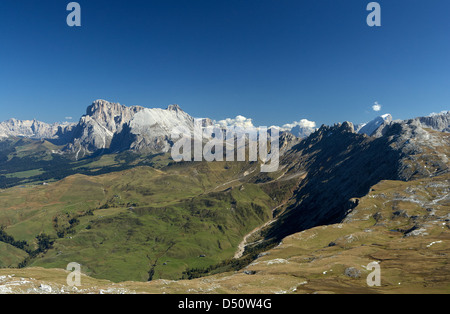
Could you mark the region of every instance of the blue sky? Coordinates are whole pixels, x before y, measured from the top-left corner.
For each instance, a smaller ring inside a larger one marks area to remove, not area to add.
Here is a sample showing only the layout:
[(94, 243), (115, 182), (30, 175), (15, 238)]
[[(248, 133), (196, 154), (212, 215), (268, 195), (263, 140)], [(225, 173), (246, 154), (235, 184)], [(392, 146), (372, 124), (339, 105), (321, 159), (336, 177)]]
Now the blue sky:
[[(366, 23), (368, 0), (122, 0), (80, 0), (82, 26), (71, 28), (66, 23), (68, 0), (1, 0), (0, 8), (0, 121), (13, 117), (51, 122), (61, 121), (69, 116), (77, 120), (94, 99), (103, 99), (128, 105), (142, 105), (148, 107), (164, 107), (175, 102), (194, 117), (209, 117), (217, 120), (242, 115), (253, 119), (255, 125), (281, 125), (305, 118), (321, 124), (331, 124), (348, 120), (357, 123), (368, 121), (380, 114), (390, 113), (396, 118), (405, 119), (450, 109), (450, 2), (446, 0), (380, 0), (382, 27), (370, 28)], [(378, 113), (371, 109), (376, 101), (383, 107)]]

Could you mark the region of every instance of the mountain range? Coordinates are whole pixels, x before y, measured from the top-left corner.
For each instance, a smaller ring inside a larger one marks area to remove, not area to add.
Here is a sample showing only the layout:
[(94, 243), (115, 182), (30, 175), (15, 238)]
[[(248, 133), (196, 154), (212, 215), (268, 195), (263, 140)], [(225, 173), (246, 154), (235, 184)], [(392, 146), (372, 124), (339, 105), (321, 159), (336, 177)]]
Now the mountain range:
[[(166, 109), (153, 108), (151, 109), (140, 106), (127, 106), (102, 100), (97, 100), (87, 107), (86, 114), (81, 117), (78, 123), (71, 123), (67, 122), (50, 124), (34, 120), (21, 120), (11, 119), (0, 123), (0, 139), (11, 137), (20, 137), (34, 139), (45, 139), (54, 144), (60, 146), (59, 152), (77, 159), (100, 152), (117, 152), (129, 150), (142, 153), (161, 153), (168, 152), (171, 146), (171, 133), (174, 128), (181, 127), (190, 130), (194, 130), (194, 118), (184, 111), (177, 105), (171, 105)], [(297, 122), (280, 127), (274, 126), (270, 128), (277, 128), (283, 133), (289, 133), (300, 140), (306, 138), (319, 129), (314, 122), (304, 119)], [(420, 125), (441, 131), (449, 131), (450, 112), (442, 112), (442, 113), (414, 119)], [(372, 135), (383, 125), (390, 124), (394, 120), (390, 114), (384, 114), (367, 123), (355, 125), (355, 131), (361, 134)], [(207, 118), (202, 120), (204, 126), (216, 126), (220, 128), (228, 126), (253, 126), (251, 120), (239, 115), (236, 119), (229, 119), (216, 122)]]
[[(171, 131), (177, 127), (193, 131), (194, 127), (194, 118), (185, 112), (177, 105), (171, 105), (166, 109), (155, 108), (151, 109), (138, 106), (129, 107), (103, 100), (96, 100), (86, 109), (86, 114), (81, 117), (78, 123), (60, 123), (48, 124), (34, 120), (30, 121), (22, 121), (13, 119), (0, 123), (0, 138), (15, 137), (22, 137), (36, 139), (45, 139), (55, 144), (63, 146), (60, 152), (73, 156), (76, 160), (100, 151), (106, 151), (113, 152), (129, 150), (144, 153), (159, 153), (169, 151), (171, 143)], [(316, 130), (314, 123), (304, 123), (308, 120), (302, 120), (300, 124), (293, 124), (290, 128), (282, 127), (280, 131), (287, 131), (300, 138), (304, 138)], [(227, 125), (226, 120), (217, 122), (207, 118), (203, 119), (202, 127), (215, 126), (220, 128), (237, 125), (241, 126), (239, 118)]]

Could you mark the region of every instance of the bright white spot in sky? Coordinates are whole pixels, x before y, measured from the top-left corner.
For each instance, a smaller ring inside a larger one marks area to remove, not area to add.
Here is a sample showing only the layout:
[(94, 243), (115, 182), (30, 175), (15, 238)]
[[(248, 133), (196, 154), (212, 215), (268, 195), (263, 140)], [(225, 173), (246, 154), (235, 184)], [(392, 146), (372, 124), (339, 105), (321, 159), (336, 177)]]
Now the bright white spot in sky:
[(377, 102), (376, 101), (372, 107), (373, 110), (377, 112), (380, 111), (382, 106)]

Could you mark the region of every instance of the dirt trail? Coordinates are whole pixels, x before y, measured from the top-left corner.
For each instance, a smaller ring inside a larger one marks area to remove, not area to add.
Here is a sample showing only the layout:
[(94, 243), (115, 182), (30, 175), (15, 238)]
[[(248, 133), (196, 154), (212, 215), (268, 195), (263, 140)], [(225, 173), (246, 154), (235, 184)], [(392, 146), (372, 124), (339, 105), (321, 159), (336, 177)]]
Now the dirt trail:
[(242, 179), (253, 173), (258, 169), (256, 168), (250, 171), (246, 171), (242, 176), (238, 178), (224, 183), (217, 186), (213, 189), (211, 190), (213, 191), (217, 190), (217, 189), (230, 184), (241, 180)]
[[(244, 237), (240, 244), (239, 243), (238, 248), (234, 256), (235, 259), (242, 257), (245, 251), (245, 248), (249, 245), (254, 243), (247, 243), (249, 238), (255, 234), (276, 221), (278, 219), (272, 219), (263, 225), (256, 228), (246, 235)], [(288, 180), (299, 177), (300, 179), (304, 179), (306, 177), (307, 173), (303, 171), (301, 172), (295, 173), (288, 176), (285, 176), (286, 172), (285, 172), (279, 177), (275, 180), (274, 181), (279, 181)], [(272, 209), (272, 213), (279, 208), (285, 205), (289, 200), (289, 199)], [(271, 181), (268, 183), (272, 183), (273, 181)], [(283, 180), (279, 180), (282, 179), (283, 177)], [(264, 184), (266, 183), (261, 183)]]
[[(263, 225), (256, 228), (246, 235), (245, 235), (243, 239), (239, 245), (237, 250), (234, 256), (235, 259), (242, 257), (245, 251), (245, 249), (248, 245), (253, 243), (247, 243), (248, 239), (256, 233), (263, 229), (264, 228), (275, 222), (278, 219), (272, 219)], [(288, 202), (286, 201), (276, 207), (272, 209), (272, 212), (283, 206)]]

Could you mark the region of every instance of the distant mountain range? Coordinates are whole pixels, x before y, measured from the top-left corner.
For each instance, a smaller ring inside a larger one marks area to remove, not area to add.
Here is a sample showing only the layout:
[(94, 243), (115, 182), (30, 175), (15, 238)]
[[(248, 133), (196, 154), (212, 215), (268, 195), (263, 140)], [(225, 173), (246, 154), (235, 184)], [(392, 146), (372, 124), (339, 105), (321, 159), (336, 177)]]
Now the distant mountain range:
[(18, 120), (13, 118), (6, 121), (0, 123), (0, 138), (13, 137), (24, 137), (37, 139), (41, 139), (45, 138), (52, 139), (57, 138), (59, 134), (64, 133), (66, 129), (69, 129), (74, 126), (74, 124), (68, 123), (59, 123), (49, 124), (35, 120)]
[[(184, 111), (177, 105), (171, 105), (166, 109), (154, 108), (150, 109), (140, 106), (133, 106), (129, 107), (104, 100), (96, 100), (86, 109), (86, 114), (81, 117), (78, 123), (56, 123), (50, 124), (34, 120), (21, 120), (11, 119), (0, 123), (0, 139), (10, 137), (22, 137), (34, 139), (45, 139), (57, 145), (62, 146), (60, 152), (79, 159), (100, 151), (117, 152), (130, 150), (136, 152), (153, 153), (168, 152), (171, 146), (171, 131), (176, 127), (182, 127), (189, 130), (194, 130), (194, 118)], [(306, 138), (318, 130), (314, 122), (305, 119), (280, 127), (274, 125), (270, 128), (278, 128), (283, 135), (283, 146), (290, 147), (289, 142)], [(410, 120), (419, 125), (441, 131), (449, 131), (450, 111), (435, 114)], [(371, 136), (375, 134), (378, 129), (392, 123), (394, 118), (389, 114), (384, 114), (367, 123), (355, 125), (355, 132)], [(239, 116), (234, 119), (229, 119), (216, 122), (210, 119), (203, 119), (203, 126), (214, 126), (223, 127), (237, 125), (244, 126), (252, 125), (251, 119)]]
[[(35, 139), (46, 139), (57, 145), (63, 145), (62, 152), (73, 155), (77, 159), (105, 149), (111, 152), (130, 150), (138, 152), (153, 153), (167, 152), (171, 146), (171, 133), (174, 128), (179, 127), (193, 131), (195, 118), (183, 111), (178, 105), (170, 105), (167, 109), (153, 108), (152, 109), (139, 106), (128, 107), (123, 105), (102, 100), (96, 100), (86, 109), (86, 114), (81, 117), (78, 123), (59, 123), (49, 124), (35, 120), (28, 120), (22, 121), (13, 119), (0, 123), (0, 138), (15, 137), (23, 137)], [(315, 123), (305, 120), (299, 122), (279, 128), (281, 132), (290, 132), (297, 137), (303, 138), (308, 136), (316, 130)], [(203, 127), (215, 125), (220, 128), (235, 126), (247, 126), (252, 120), (239, 116), (235, 119), (230, 119), (217, 122), (208, 118), (202, 119)]]

